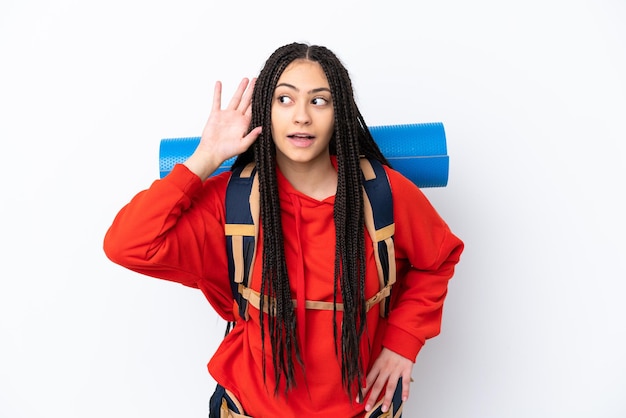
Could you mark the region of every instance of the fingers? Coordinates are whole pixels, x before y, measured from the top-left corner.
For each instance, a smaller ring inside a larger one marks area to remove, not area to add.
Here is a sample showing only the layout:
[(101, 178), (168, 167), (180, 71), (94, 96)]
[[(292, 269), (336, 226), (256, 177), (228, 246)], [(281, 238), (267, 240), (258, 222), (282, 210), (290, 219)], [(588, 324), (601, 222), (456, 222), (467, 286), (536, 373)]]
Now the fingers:
[(382, 412), (387, 412), (391, 405), (397, 387), (400, 379), (402, 379), (401, 394), (402, 401), (407, 401), (409, 394), (409, 389), (413, 362), (389, 350), (384, 347), (381, 353), (374, 363), (366, 378), (366, 386), (363, 390), (363, 393), (367, 394), (366, 399), (365, 410), (369, 412), (382, 394), (382, 404), (381, 408)]
[(393, 398), (394, 393), (397, 386), (398, 381), (390, 379), (387, 383), (385, 394), (383, 399), (383, 403), (381, 409), (382, 412), (387, 412), (389, 409), (391, 405)]
[(243, 139), (243, 143), (245, 144), (245, 149), (247, 149), (258, 137), (260, 135), (262, 131), (262, 127), (259, 126), (250, 131)]
[[(246, 115), (247, 116), (251, 116), (251, 105), (254, 88), (257, 78), (253, 78), (250, 80), (247, 78), (243, 78), (239, 84), (237, 89), (226, 108), (230, 110), (237, 110)], [(212, 110), (217, 111), (221, 110), (222, 83), (218, 80), (215, 84), (213, 97)]]
[[(382, 400), (381, 410), (383, 413), (388, 411), (392, 404), (395, 393), (397, 389), (401, 389), (401, 398), (402, 402), (408, 401), (409, 391), (409, 386), (410, 378), (396, 378), (390, 377), (386, 379), (379, 376), (371, 387), (370, 391), (366, 399), (365, 411), (371, 411), (380, 395), (384, 389), (384, 394)], [(398, 384), (401, 380), (402, 384), (401, 388), (398, 388)]]
[(257, 79), (253, 79), (251, 82), (248, 78), (243, 78), (238, 87), (236, 91), (228, 105), (227, 108), (231, 110), (238, 110), (242, 112), (242, 113), (246, 113), (251, 103), (252, 96), (254, 85)]
[(401, 398), (403, 402), (407, 401), (409, 397), (410, 387), (411, 378), (409, 374), (408, 376), (403, 376), (402, 381), (402, 391)]
[(252, 78), (245, 92), (239, 107), (246, 115), (251, 115), (251, 106), (254, 89), (256, 84), (257, 78)]
[(387, 380), (379, 375), (373, 376), (367, 376), (367, 385), (363, 391), (366, 395), (365, 396), (366, 402), (365, 407), (365, 411), (370, 411), (373, 407), (377, 400)]
[(216, 111), (220, 110), (221, 106), (221, 97), (222, 85), (220, 81), (216, 81), (214, 88), (213, 100), (212, 107), (212, 111)]

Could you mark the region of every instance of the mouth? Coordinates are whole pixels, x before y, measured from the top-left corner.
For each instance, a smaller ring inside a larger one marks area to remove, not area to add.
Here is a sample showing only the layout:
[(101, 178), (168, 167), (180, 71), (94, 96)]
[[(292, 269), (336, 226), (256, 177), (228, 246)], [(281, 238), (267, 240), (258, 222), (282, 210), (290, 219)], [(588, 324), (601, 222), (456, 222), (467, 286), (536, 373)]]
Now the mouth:
[(287, 138), (293, 146), (300, 148), (309, 148), (314, 142), (316, 136), (304, 133), (294, 133), (287, 135)]
[(313, 135), (303, 134), (290, 134), (292, 135), (287, 135), (288, 138), (298, 140), (310, 140), (314, 139), (314, 136)]

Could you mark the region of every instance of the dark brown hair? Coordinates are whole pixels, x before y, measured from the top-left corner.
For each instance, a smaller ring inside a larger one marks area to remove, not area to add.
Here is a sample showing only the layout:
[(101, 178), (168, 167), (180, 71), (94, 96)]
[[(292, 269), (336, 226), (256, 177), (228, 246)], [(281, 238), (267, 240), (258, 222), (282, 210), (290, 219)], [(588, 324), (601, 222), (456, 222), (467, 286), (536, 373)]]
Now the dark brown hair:
[[(271, 133), (271, 110), (274, 91), (279, 78), (289, 64), (298, 58), (320, 63), (329, 83), (334, 105), (334, 132), (329, 146), (331, 155), (336, 155), (338, 166), (338, 184), (335, 198), (334, 217), (336, 232), (335, 271), (335, 304), (337, 300), (337, 289), (341, 288), (341, 297), (344, 307), (341, 337), (342, 383), (350, 396), (356, 388), (360, 395), (360, 383), (364, 376), (364, 365), (361, 360), (360, 341), (366, 326), (365, 287), (365, 233), (361, 174), (359, 162), (360, 156), (373, 158), (388, 164), (372, 137), (354, 99), (352, 83), (346, 68), (336, 55), (326, 47), (292, 42), (277, 49), (266, 61), (257, 79), (252, 100), (252, 118), (250, 127), (263, 126), (262, 133), (253, 146), (236, 159), (235, 167), (255, 160), (259, 177), (261, 221), (263, 226), (263, 264), (261, 294), (261, 334), (263, 350), (265, 346), (263, 303), (266, 296), (270, 296), (266, 311), (272, 313), (267, 316), (277, 392), (281, 378), (285, 378), (287, 392), (295, 383), (295, 360), (303, 367), (296, 335), (296, 319), (291, 296), (284, 252), (281, 215), (276, 176), (275, 148)], [(335, 340), (339, 337), (335, 311), (333, 325)]]

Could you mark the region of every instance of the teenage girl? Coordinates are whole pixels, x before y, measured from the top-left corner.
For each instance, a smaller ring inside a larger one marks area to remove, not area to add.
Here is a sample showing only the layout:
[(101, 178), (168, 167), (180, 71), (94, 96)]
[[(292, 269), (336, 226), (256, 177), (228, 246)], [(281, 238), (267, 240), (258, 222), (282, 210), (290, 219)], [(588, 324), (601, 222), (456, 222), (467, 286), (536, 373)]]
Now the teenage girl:
[[(235, 324), (209, 362), (208, 370), (219, 385), (211, 398), (210, 416), (293, 417), (330, 417), (401, 416), (402, 402), (408, 398), (413, 364), (425, 341), (439, 333), (446, 288), (463, 249), (463, 242), (454, 235), (417, 186), (390, 167), (374, 141), (355, 102), (349, 73), (335, 54), (322, 46), (294, 43), (280, 47), (271, 54), (257, 78), (243, 79), (227, 105), (223, 108), (221, 82), (215, 84), (212, 109), (195, 152), (167, 175), (136, 195), (116, 216), (104, 239), (104, 251), (112, 261), (134, 271), (200, 289), (218, 314)], [(229, 278), (225, 234), (225, 193), (231, 172), (210, 176), (224, 161), (237, 155), (235, 168), (255, 162), (260, 196), (260, 232), (249, 286), (247, 314), (242, 318), (234, 301)], [(381, 290), (373, 246), (364, 224), (365, 210), (360, 163), (362, 157), (382, 162), (391, 185), (395, 232), (391, 253), (396, 262), (396, 281), (391, 290), (388, 314), (369, 300)]]

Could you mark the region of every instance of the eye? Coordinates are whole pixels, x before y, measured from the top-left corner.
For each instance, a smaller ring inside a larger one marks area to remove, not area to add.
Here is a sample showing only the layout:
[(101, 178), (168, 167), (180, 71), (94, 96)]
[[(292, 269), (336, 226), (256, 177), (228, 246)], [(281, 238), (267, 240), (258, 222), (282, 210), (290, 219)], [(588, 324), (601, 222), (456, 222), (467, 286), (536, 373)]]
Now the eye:
[(317, 106), (320, 106), (327, 105), (329, 102), (330, 101), (323, 97), (316, 97), (312, 99), (311, 103)]
[(280, 103), (284, 104), (288, 104), (293, 102), (291, 98), (289, 96), (285, 95), (278, 95), (277, 97), (277, 101)]

